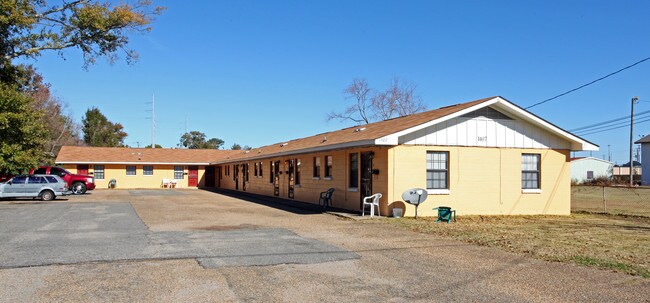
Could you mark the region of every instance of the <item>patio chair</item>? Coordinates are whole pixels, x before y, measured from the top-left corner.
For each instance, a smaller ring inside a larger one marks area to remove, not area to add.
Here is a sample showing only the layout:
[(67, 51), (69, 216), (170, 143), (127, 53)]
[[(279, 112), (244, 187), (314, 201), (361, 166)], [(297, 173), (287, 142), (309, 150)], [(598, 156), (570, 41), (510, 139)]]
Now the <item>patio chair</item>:
[(162, 183), (161, 187), (164, 188), (169, 188), (170, 186), (170, 180), (168, 179), (162, 179)]
[(441, 206), (439, 207), (433, 208), (433, 210), (438, 210), (438, 219), (434, 222), (440, 222), (445, 221), (449, 224), (452, 220), (452, 217), (454, 222), (456, 222), (456, 211), (451, 209), (451, 207)]
[(333, 192), (336, 190), (333, 188), (329, 188), (329, 189), (325, 191), (320, 193), (319, 204), (319, 205), (322, 204), (324, 210), (329, 205), (331, 208), (332, 204), (332, 198)]
[(178, 180), (174, 179), (173, 178), (170, 182), (169, 186), (171, 187), (169, 188), (177, 188), (178, 184)]
[(374, 217), (374, 212), (375, 206), (377, 209), (377, 216), (381, 216), (380, 214), (379, 201), (382, 196), (382, 194), (381, 193), (377, 193), (371, 196), (363, 198), (362, 211), (362, 216), (364, 216), (365, 214), (366, 205), (370, 207), (370, 217)]

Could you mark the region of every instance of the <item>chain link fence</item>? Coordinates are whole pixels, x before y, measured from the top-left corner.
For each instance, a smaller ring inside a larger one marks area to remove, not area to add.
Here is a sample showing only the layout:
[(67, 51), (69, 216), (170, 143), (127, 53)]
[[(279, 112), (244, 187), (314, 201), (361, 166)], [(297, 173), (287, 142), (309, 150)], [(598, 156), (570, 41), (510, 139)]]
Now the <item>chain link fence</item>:
[(592, 186), (572, 185), (571, 208), (572, 212), (581, 211), (615, 214), (633, 215), (650, 217), (650, 187), (635, 187), (611, 186)]

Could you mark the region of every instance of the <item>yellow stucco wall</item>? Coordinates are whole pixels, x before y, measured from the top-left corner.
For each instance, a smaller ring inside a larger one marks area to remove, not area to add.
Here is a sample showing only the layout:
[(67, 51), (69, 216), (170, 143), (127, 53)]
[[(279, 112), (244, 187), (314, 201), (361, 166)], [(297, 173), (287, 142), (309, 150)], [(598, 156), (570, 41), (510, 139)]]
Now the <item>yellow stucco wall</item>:
[[(387, 160), (388, 148), (374, 147), (372, 148), (357, 148), (328, 152), (304, 154), (287, 157), (277, 157), (245, 162), (235, 163), (239, 165), (249, 162), (249, 180), (246, 186), (246, 192), (270, 196), (274, 196), (274, 185), (270, 181), (270, 162), (280, 161), (282, 174), (279, 179), (280, 198), (288, 198), (288, 188), (289, 184), (286, 172), (288, 168), (285, 162), (290, 159), (299, 159), (301, 163), (300, 172), (300, 185), (294, 188), (294, 200), (317, 204), (321, 193), (329, 188), (336, 188), (331, 201), (334, 207), (356, 210), (360, 210), (360, 188), (354, 189), (349, 188), (349, 158), (351, 153), (374, 152), (373, 163), (373, 168), (378, 169), (380, 173), (373, 176), (373, 193), (380, 192), (386, 197), (388, 163)], [(221, 165), (221, 173), (220, 188), (235, 190), (234, 172), (233, 163)], [(325, 164), (325, 156), (333, 156), (332, 178), (324, 178)], [(313, 157), (321, 157), (321, 171), (320, 178), (313, 178)], [(262, 176), (257, 178), (254, 174), (254, 168), (255, 162), (261, 162), (263, 167)], [(239, 191), (244, 191), (242, 186), (243, 178), (240, 165), (239, 182)], [(224, 166), (230, 166), (230, 175), (225, 175), (227, 170)], [(384, 197), (380, 203), (387, 201)]]
[[(403, 145), (391, 149), (388, 154), (389, 160), (389, 200), (397, 203), (389, 203), (387, 211), (393, 207), (402, 205), (401, 195), (405, 190), (416, 187), (426, 188), (426, 151), (449, 151), (449, 194), (435, 195), (428, 195), (428, 199), (420, 206), (418, 215), (431, 216), (437, 213), (431, 209), (438, 206), (449, 206), (456, 210), (458, 215), (482, 214), (491, 215), (536, 214), (549, 214), (566, 215), (570, 214), (570, 164), (569, 150), (488, 148), (470, 147), (407, 146)], [(521, 184), (521, 153), (541, 154), (541, 193), (522, 193)], [(415, 206), (405, 204), (405, 216), (414, 216)]]
[[(104, 164), (104, 179), (95, 179), (96, 188), (100, 189), (104, 189), (108, 188), (108, 184), (111, 179), (115, 179), (118, 189), (153, 188), (161, 188), (163, 179), (174, 180), (174, 165), (153, 165), (153, 175), (143, 175), (143, 165), (136, 165), (136, 175), (126, 175), (126, 165), (116, 164)], [(184, 174), (183, 179), (178, 181), (178, 188), (190, 188), (188, 185), (188, 166), (184, 164)], [(199, 187), (203, 187), (205, 183), (204, 172), (205, 174), (205, 166), (198, 166), (198, 171)], [(63, 167), (72, 173), (77, 173), (77, 164), (66, 164)], [(89, 174), (94, 175), (94, 164), (89, 165)]]
[[(274, 197), (274, 186), (270, 179), (270, 162), (280, 161), (282, 173), (279, 177), (279, 198), (288, 198), (287, 159), (300, 159), (300, 185), (295, 185), (294, 200), (317, 204), (320, 192), (334, 187), (333, 207), (360, 211), (360, 189), (349, 189), (349, 157), (350, 153), (374, 152), (373, 168), (379, 170), (379, 174), (372, 176), (372, 193), (382, 193), (383, 197), (380, 201), (382, 215), (390, 214), (393, 207), (404, 208), (404, 216), (414, 216), (415, 207), (402, 202), (401, 195), (405, 190), (416, 187), (426, 188), (426, 151), (449, 151), (449, 194), (428, 194), (428, 199), (419, 208), (419, 215), (433, 216), (437, 213), (431, 209), (438, 206), (449, 206), (456, 210), (458, 215), (482, 214), (488, 215), (542, 214), (570, 215), (570, 163), (568, 150), (462, 147), (425, 146), (402, 145), (395, 147), (358, 148), (271, 158), (219, 165), (220, 169), (215, 169), (215, 184), (221, 188), (235, 190), (235, 172), (233, 165), (239, 165), (238, 191), (244, 191), (241, 164), (249, 163), (249, 179), (246, 183), (246, 192)], [(126, 176), (126, 165), (105, 165), (105, 176), (103, 180), (96, 179), (97, 188), (107, 188), (109, 179), (117, 179), (117, 188), (160, 188), (162, 179), (173, 179), (173, 165), (154, 165), (154, 176), (142, 176), (142, 165), (137, 165), (137, 176)], [(523, 193), (521, 187), (521, 153), (541, 154), (541, 190), (537, 193)], [(329, 155), (333, 156), (332, 178), (324, 178), (325, 158)], [(321, 178), (313, 178), (313, 157), (321, 158)], [(199, 166), (199, 187), (205, 186), (205, 166)], [(255, 162), (262, 164), (262, 176), (255, 176)], [(188, 188), (188, 176), (184, 175), (179, 187)], [(76, 173), (76, 165), (65, 165), (66, 169)], [(93, 165), (89, 165), (89, 172), (93, 173)], [(188, 173), (188, 165), (183, 168)]]

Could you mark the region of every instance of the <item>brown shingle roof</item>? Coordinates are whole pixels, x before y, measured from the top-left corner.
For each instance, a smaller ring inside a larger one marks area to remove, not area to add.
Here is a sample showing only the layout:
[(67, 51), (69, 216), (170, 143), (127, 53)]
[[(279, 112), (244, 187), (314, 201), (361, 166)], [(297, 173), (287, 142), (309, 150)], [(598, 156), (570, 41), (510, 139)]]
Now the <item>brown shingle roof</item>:
[(459, 104), (444, 107), (434, 110), (409, 115), (364, 125), (356, 126), (312, 136), (255, 148), (249, 151), (240, 151), (228, 157), (213, 161), (214, 163), (229, 162), (253, 158), (269, 157), (274, 155), (294, 152), (298, 153), (309, 149), (320, 148), (326, 149), (330, 147), (333, 149), (349, 143), (355, 143), (373, 140), (432, 121), (484, 102), (494, 99), (496, 96)]
[(104, 147), (70, 146), (63, 146), (60, 151), (56, 159), (56, 163), (129, 163), (158, 164), (162, 163), (171, 164), (206, 164), (226, 157), (239, 151), (206, 149), (192, 149), (144, 148)]
[(646, 143), (650, 143), (650, 135), (647, 135), (633, 143), (637, 144)]

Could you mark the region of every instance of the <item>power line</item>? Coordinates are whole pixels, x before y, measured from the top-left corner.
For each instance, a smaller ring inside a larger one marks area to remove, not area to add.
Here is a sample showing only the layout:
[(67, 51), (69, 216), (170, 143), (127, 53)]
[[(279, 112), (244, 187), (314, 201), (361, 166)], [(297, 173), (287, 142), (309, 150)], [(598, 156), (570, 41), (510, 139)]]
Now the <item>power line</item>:
[(582, 85), (576, 88), (572, 89), (560, 94), (542, 101), (541, 101), (530, 106), (525, 108), (525, 109), (529, 109), (560, 97), (588, 86), (612, 76), (625, 70), (635, 66), (646, 61), (650, 60), (650, 57), (648, 57), (643, 59), (632, 64), (622, 68), (605, 76), (599, 78), (588, 83)]
[[(631, 122), (627, 121), (622, 121), (617, 123), (616, 123), (593, 128), (577, 132), (578, 135), (581, 135), (594, 132), (595, 131), (602, 130), (606, 130), (618, 128), (620, 126), (629, 126)], [(646, 117), (644, 118), (649, 118), (647, 117)]]
[[(630, 118), (630, 114), (626, 116), (606, 121), (600, 122), (590, 125), (569, 130), (571, 132), (583, 132), (588, 131), (587, 129), (600, 127), (600, 126), (614, 122), (622, 120), (625, 120)], [(650, 113), (650, 110), (641, 112), (635, 114), (635, 117), (639, 117), (644, 115)]]
[[(590, 132), (585, 133), (580, 135), (580, 136), (584, 136), (594, 134), (603, 132), (607, 131), (621, 128), (625, 127), (629, 127), (630, 123), (628, 122), (623, 125), (601, 130)], [(634, 125), (650, 121), (650, 118), (646, 118), (648, 119), (641, 120), (637, 122), (634, 123)]]

